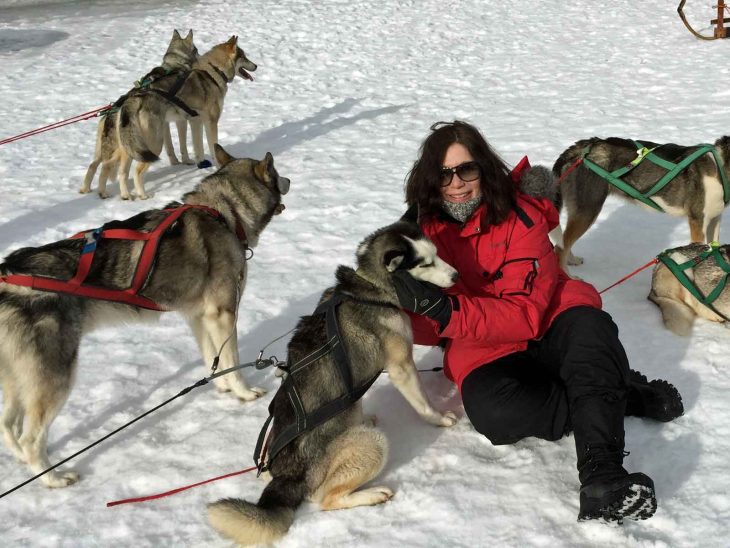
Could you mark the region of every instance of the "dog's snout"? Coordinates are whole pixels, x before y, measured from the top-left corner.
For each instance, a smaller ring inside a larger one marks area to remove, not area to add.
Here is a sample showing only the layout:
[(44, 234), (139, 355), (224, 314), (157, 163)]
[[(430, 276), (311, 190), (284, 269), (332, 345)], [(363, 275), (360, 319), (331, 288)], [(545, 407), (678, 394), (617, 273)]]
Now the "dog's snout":
[(458, 271), (454, 271), (451, 276), (451, 280), (453, 284), (454, 283), (459, 279), (459, 275)]

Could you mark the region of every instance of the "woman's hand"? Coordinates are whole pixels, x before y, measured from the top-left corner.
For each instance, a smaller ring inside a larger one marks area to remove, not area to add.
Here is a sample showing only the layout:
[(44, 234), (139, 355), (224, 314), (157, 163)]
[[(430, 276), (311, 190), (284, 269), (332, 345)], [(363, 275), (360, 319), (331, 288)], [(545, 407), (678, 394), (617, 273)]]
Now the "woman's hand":
[(391, 275), (401, 307), (406, 310), (432, 318), (439, 323), (442, 331), (449, 322), (453, 306), (450, 297), (444, 293), (441, 288), (431, 283), (417, 280), (406, 270), (397, 270)]

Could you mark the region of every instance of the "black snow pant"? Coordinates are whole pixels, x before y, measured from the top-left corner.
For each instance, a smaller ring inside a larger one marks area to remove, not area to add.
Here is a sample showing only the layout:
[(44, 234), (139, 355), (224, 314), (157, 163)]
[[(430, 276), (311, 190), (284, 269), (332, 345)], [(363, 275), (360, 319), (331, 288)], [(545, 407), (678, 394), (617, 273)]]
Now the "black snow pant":
[(461, 393), (466, 413), (475, 428), (495, 445), (510, 444), (529, 436), (556, 441), (572, 430), (575, 438), (579, 469), (589, 445), (610, 446), (622, 452), (624, 445), (624, 430), (623, 423), (629, 379), (629, 364), (623, 347), (618, 338), (618, 329), (608, 313), (591, 307), (581, 306), (569, 309), (558, 315), (542, 339), (531, 342), (527, 350), (508, 355), (486, 364), (471, 372), (462, 382)]

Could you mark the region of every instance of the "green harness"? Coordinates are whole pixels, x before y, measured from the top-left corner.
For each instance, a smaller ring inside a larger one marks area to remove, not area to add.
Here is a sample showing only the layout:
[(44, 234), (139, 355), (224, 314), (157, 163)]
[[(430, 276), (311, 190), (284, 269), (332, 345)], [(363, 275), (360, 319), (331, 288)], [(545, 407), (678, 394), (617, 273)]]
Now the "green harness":
[[(637, 141), (632, 141), (636, 147), (638, 156), (629, 165), (610, 172), (606, 170), (587, 158), (591, 146), (586, 147), (582, 152), (583, 162), (586, 167), (631, 197), (659, 211), (664, 212), (661, 206), (650, 198), (662, 189), (680, 173), (696, 160), (708, 152), (712, 153), (722, 180), (723, 190), (723, 200), (726, 206), (730, 200), (730, 187), (722, 166), (722, 162), (714, 146), (709, 144), (697, 145), (697, 149), (678, 163), (661, 158), (653, 152), (657, 147), (649, 149)], [(643, 194), (625, 182), (621, 178), (638, 166), (645, 158), (668, 171), (652, 188)]]
[[(676, 249), (669, 249), (664, 251), (658, 255), (657, 259), (665, 265), (674, 275), (681, 284), (700, 302), (726, 321), (730, 321), (730, 318), (719, 312), (712, 304), (719, 296), (726, 287), (730, 273), (730, 266), (725, 260), (719, 250), (720, 244), (717, 242), (713, 242), (708, 245), (707, 249), (695, 257), (683, 263), (679, 264), (669, 256)], [(709, 258), (713, 258), (717, 266), (721, 268), (725, 274), (719, 281), (715, 288), (706, 297), (693, 281), (685, 274), (685, 270), (693, 268)]]

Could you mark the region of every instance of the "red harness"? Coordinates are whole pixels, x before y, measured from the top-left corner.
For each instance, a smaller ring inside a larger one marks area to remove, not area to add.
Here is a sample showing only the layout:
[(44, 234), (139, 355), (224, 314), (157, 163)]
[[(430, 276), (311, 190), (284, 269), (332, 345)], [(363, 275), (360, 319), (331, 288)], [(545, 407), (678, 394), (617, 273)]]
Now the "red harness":
[[(69, 239), (85, 238), (86, 243), (82, 250), (75, 276), (67, 281), (47, 277), (18, 274), (0, 276), (0, 282), (27, 287), (38, 290), (64, 293), (88, 298), (112, 301), (157, 311), (167, 310), (152, 300), (138, 294), (148, 280), (156, 258), (162, 236), (167, 229), (184, 213), (190, 209), (201, 209), (216, 218), (221, 218), (220, 212), (207, 206), (187, 205), (164, 209), (167, 215), (158, 226), (148, 232), (125, 229), (104, 229), (100, 228), (76, 234)], [(105, 288), (84, 284), (93, 260), (97, 244), (102, 238), (145, 241), (130, 288), (121, 290)], [(238, 221), (235, 233), (245, 243), (245, 234)]]

